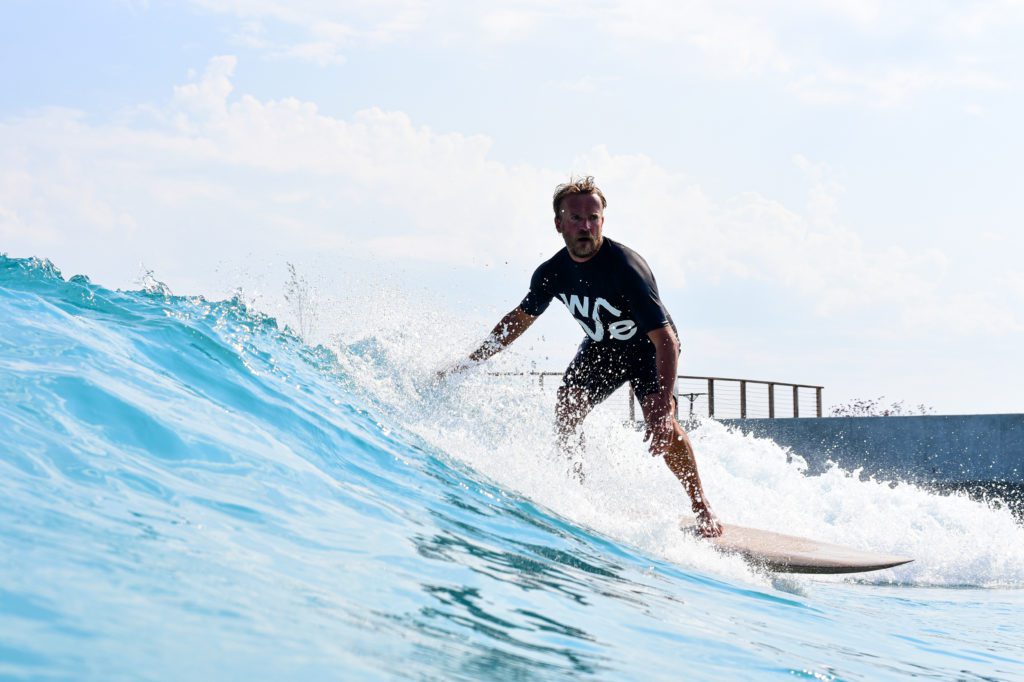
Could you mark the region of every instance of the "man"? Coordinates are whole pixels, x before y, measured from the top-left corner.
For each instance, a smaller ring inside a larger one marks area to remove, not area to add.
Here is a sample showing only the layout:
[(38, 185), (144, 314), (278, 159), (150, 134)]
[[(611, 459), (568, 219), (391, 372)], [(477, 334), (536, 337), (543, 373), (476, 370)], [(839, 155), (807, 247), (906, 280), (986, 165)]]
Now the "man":
[[(659, 297), (656, 282), (646, 262), (632, 250), (602, 236), (606, 198), (590, 176), (557, 186), (553, 199), (554, 224), (566, 247), (536, 269), (528, 293), (519, 306), (504, 316), (481, 346), (468, 357), (471, 362), (484, 361), (509, 345), (524, 333), (557, 295), (587, 334), (566, 372), (557, 394), (556, 415), (560, 445), (569, 449), (573, 435), (590, 410), (629, 380), (642, 407), (652, 455), (661, 456), (688, 493), (702, 536), (718, 536), (723, 531), (703, 491), (691, 442), (675, 417), (673, 393), (680, 348), (675, 326)], [(461, 364), (439, 373), (439, 377), (466, 368)]]

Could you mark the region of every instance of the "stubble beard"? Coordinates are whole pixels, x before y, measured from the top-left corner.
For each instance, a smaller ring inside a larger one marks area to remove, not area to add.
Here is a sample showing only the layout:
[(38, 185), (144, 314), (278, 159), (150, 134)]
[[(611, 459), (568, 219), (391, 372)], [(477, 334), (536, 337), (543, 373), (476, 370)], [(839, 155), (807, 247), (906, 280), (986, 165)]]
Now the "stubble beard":
[(568, 246), (570, 254), (576, 258), (585, 259), (592, 257), (599, 249), (600, 243), (597, 239), (592, 238), (582, 241), (572, 241)]

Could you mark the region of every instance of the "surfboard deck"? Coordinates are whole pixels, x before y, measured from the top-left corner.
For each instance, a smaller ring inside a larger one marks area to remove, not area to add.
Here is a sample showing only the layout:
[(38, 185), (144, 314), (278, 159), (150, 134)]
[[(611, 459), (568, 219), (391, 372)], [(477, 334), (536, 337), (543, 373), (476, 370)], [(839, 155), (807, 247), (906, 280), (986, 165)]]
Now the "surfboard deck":
[[(821, 574), (838, 574), (864, 572), (886, 569), (912, 562), (912, 558), (869, 551), (817, 541), (812, 539), (730, 524), (723, 524), (723, 533), (720, 537), (706, 539), (721, 551), (740, 555), (750, 562), (775, 572)], [(685, 517), (680, 520), (680, 529), (697, 535), (696, 518)]]

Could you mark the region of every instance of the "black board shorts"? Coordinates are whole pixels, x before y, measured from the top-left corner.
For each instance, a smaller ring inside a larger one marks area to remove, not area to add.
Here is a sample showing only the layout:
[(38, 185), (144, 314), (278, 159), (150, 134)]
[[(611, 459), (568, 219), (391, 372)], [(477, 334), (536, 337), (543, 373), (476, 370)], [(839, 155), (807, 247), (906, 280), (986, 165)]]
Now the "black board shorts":
[(563, 387), (581, 389), (592, 405), (596, 405), (608, 398), (612, 393), (628, 381), (632, 387), (637, 398), (641, 399), (661, 389), (656, 362), (656, 354), (654, 344), (645, 339), (641, 342), (626, 344), (596, 343), (587, 337), (580, 346), (576, 355), (565, 371), (563, 378)]

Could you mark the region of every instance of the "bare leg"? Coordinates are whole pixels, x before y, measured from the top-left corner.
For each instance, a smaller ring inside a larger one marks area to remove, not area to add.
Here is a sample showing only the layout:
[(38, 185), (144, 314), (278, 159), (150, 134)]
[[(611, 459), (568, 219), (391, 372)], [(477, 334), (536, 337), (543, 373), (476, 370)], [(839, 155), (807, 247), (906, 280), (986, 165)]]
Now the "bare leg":
[(583, 435), (579, 427), (593, 406), (588, 397), (580, 388), (563, 386), (558, 389), (556, 407), (556, 422), (558, 446), (572, 462), (572, 473), (581, 483), (584, 478), (582, 463), (575, 457), (583, 455)]
[(713, 537), (721, 535), (722, 531), (721, 525), (714, 513), (703, 490), (692, 445), (687, 435), (674, 416), (658, 416), (663, 420), (669, 420), (669, 424), (655, 424), (656, 417), (654, 403), (656, 396), (652, 394), (640, 401), (651, 440), (650, 449), (652, 455), (662, 456), (666, 464), (683, 486), (691, 501), (691, 508), (696, 515), (700, 532), (706, 537)]

